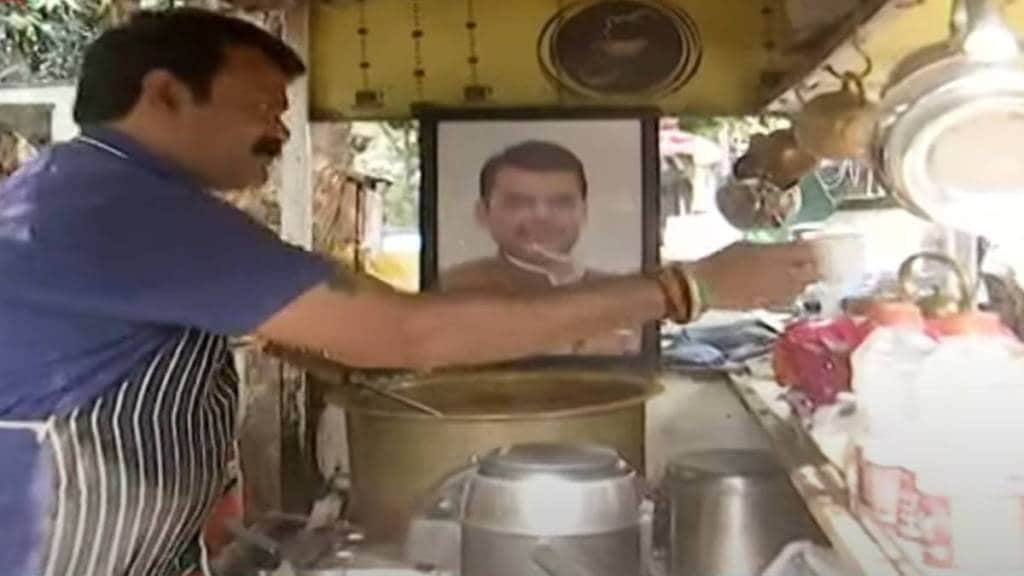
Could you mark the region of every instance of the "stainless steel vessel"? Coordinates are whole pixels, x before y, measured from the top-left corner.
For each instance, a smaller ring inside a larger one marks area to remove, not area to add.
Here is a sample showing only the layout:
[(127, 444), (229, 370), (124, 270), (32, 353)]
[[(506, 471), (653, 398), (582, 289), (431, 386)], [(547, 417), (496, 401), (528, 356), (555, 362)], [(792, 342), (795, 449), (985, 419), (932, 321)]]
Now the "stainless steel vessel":
[(484, 457), (466, 480), (462, 491), (461, 520), (461, 576), (633, 576), (640, 574), (640, 511), (643, 498), (641, 483), (635, 472), (611, 449), (592, 445), (524, 444), (498, 450)]
[(660, 386), (649, 379), (619, 374), (560, 369), (528, 371), (480, 371), (412, 378), (390, 384), (387, 389), (428, 405), (444, 414), (440, 416), (425, 414), (377, 394), (338, 385), (327, 399), (345, 406), (352, 477), (352, 520), (366, 529), (372, 539), (402, 540), (411, 516), (450, 471), (465, 465), (472, 457), (503, 446), (532, 442), (554, 442), (599, 444), (614, 448), (633, 468), (644, 470), (645, 401), (662, 390)]
[(900, 61), (895, 67), (884, 90), (873, 138), (872, 153), (875, 170), (886, 189), (912, 213), (942, 224), (991, 238), (1019, 235), (1018, 215), (1024, 207), (1024, 197), (1019, 193), (1024, 183), (1024, 66), (1020, 41), (1001, 15), (1003, 3), (990, 0), (958, 0), (953, 3), (952, 36), (945, 41), (920, 48)]
[(824, 538), (790, 483), (787, 475), (772, 454), (764, 451), (728, 450), (694, 453), (675, 460), (668, 466), (662, 488), (668, 515), (668, 571), (671, 576), (702, 576), (724, 574), (732, 576), (753, 576), (759, 574), (788, 542), (804, 539), (824, 543)]

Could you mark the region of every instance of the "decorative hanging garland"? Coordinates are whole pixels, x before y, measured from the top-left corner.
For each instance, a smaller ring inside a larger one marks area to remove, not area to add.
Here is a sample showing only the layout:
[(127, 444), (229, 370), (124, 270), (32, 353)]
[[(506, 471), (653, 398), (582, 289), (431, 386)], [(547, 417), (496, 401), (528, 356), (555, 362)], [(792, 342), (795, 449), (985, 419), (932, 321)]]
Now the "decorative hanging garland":
[(411, 34), (413, 42), (413, 57), (414, 65), (413, 74), (416, 85), (417, 97), (422, 101), (424, 92), (424, 81), (426, 74), (423, 64), (422, 49), (422, 41), (424, 34), (422, 23), (421, 4), (420, 0), (410, 0), (411, 8), (412, 22), (413, 28)]
[(370, 31), (367, 22), (365, 0), (357, 0), (358, 12), (358, 23), (357, 34), (359, 41), (359, 72), (361, 80), (361, 89), (356, 92), (355, 103), (355, 108), (376, 108), (382, 105), (379, 92), (371, 88), (370, 74), (372, 67), (369, 56), (369, 35)]

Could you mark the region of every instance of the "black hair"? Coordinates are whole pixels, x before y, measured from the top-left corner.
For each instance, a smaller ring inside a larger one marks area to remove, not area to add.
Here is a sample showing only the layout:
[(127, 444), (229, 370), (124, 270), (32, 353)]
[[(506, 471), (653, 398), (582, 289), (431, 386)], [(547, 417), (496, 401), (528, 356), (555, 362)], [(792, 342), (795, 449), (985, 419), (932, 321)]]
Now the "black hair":
[(131, 111), (141, 94), (143, 78), (150, 72), (159, 69), (168, 71), (187, 85), (198, 100), (209, 98), (213, 78), (222, 68), (228, 47), (248, 47), (258, 49), (290, 79), (300, 76), (307, 70), (299, 55), (285, 43), (268, 32), (246, 21), (209, 11), (195, 8), (179, 8), (165, 11), (141, 11), (132, 16), (128, 22), (105, 31), (87, 48), (80, 73), (73, 113), (75, 121), (81, 125), (100, 124), (120, 119)]
[(513, 167), (536, 172), (571, 171), (575, 173), (581, 186), (582, 197), (586, 200), (588, 187), (584, 167), (580, 159), (570, 150), (553, 142), (538, 140), (528, 140), (509, 147), (488, 159), (481, 169), (479, 180), (480, 197), (485, 203), (489, 201), (491, 192), (498, 173), (505, 167)]

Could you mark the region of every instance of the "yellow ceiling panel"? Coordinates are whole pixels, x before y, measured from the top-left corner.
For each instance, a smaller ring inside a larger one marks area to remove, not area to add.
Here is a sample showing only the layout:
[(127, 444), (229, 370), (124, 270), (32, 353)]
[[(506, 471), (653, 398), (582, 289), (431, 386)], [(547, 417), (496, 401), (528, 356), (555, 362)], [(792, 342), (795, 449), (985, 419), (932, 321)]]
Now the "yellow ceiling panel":
[[(450, 106), (466, 105), (463, 90), (470, 81), (470, 45), (467, 30), (467, 0), (347, 0), (335, 4), (317, 3), (313, 9), (310, 32), (311, 94), (314, 118), (405, 117), (416, 103)], [(558, 0), (476, 0), (472, 2), (476, 24), (475, 41), (478, 58), (478, 82), (493, 89), (485, 105), (508, 107), (535, 107), (597, 105), (657, 106), (669, 112), (736, 113), (757, 110), (760, 78), (769, 60), (764, 44), (770, 35), (785, 33), (768, 21), (779, 13), (762, 9), (777, 3), (773, 1), (728, 0), (675, 2), (675, 6), (685, 12), (695, 23), (701, 39), (702, 61), (693, 78), (677, 91), (658, 97), (588, 99), (560, 91), (545, 73), (537, 51), (543, 29), (566, 3)], [(364, 88), (380, 93), (380, 107), (356, 107), (356, 93)], [(365, 27), (366, 81), (359, 66), (362, 58), (359, 29)], [(417, 17), (423, 34), (419, 42), (419, 59), (413, 34)], [(425, 73), (420, 84), (416, 79), (417, 60)]]

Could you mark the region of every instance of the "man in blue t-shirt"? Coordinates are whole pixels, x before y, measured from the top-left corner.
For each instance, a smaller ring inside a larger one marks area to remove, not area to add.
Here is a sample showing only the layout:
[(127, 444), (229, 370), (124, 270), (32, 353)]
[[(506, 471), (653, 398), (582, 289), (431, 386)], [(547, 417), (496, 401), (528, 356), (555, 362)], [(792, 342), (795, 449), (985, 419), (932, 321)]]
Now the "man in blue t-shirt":
[(224, 338), (252, 333), (285, 346), (319, 350), (352, 366), (410, 368), (479, 363), (528, 355), (583, 338), (667, 315), (690, 317), (691, 277), (707, 287), (713, 306), (734, 308), (788, 301), (816, 276), (812, 253), (805, 244), (765, 248), (734, 246), (700, 262), (650, 278), (641, 276), (605, 280), (537, 295), (470, 294), (415, 296), (361, 288), (358, 279), (318, 256), (290, 246), (209, 192), (261, 184), (289, 134), (281, 119), (287, 107), (286, 88), (305, 68), (294, 52), (271, 35), (242, 21), (193, 9), (139, 14), (125, 25), (106, 31), (88, 48), (80, 76), (74, 114), (83, 134), (47, 151), (5, 181), (0, 194), (0, 455), (6, 464), (0, 483), (0, 564), (7, 574), (143, 575), (180, 573), (179, 559), (193, 541), (225, 478), (225, 463), (232, 449), (237, 389)]

